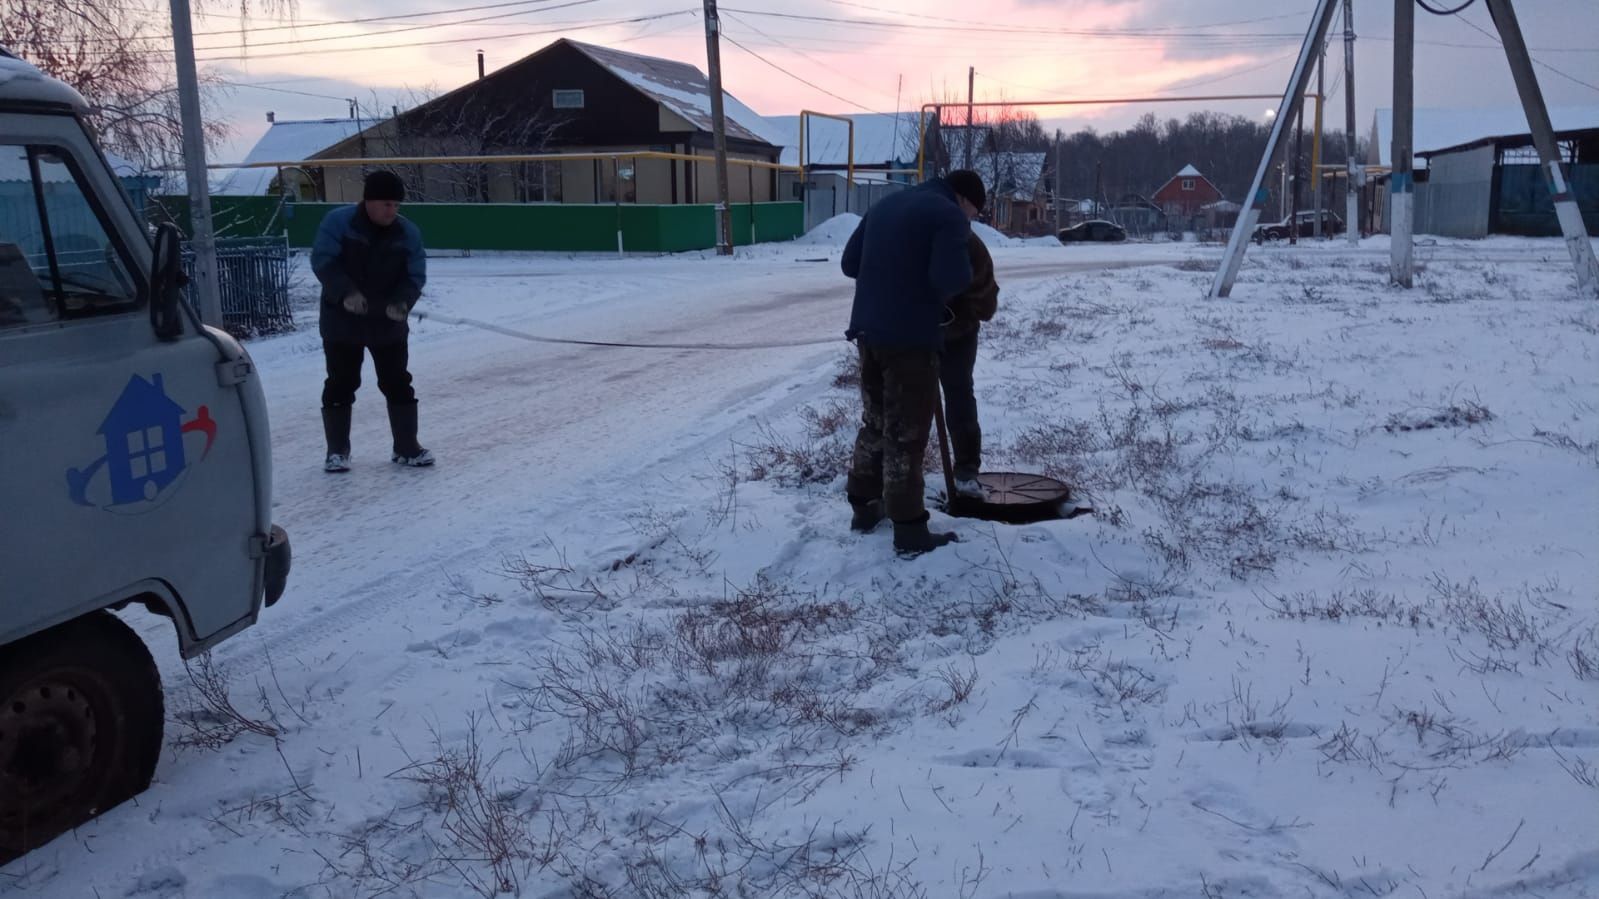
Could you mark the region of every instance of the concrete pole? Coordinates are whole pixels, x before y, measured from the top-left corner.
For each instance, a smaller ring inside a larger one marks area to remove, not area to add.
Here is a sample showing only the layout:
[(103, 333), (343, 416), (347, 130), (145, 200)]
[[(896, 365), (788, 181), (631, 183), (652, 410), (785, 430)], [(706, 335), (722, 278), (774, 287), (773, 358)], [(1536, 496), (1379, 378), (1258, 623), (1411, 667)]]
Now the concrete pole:
[(974, 134), (974, 99), (975, 67), (969, 67), (967, 131), (965, 140), (964, 161), (963, 168), (970, 169), (972, 165)]
[(1304, 129), (1303, 114), (1304, 110), (1302, 96), (1296, 112), (1295, 123), (1296, 133), (1291, 152), (1292, 157), (1289, 170), (1291, 212), (1288, 217), (1289, 241), (1290, 245), (1297, 245), (1298, 237), (1298, 214), (1301, 208), (1302, 162)]
[(1316, 214), (1313, 227), (1314, 237), (1319, 240), (1323, 237), (1323, 197), (1321, 165), (1322, 160), (1323, 128), (1324, 75), (1326, 60), (1326, 48), (1323, 44), (1317, 70), (1317, 91), (1314, 112), (1314, 129), (1312, 159), (1310, 173), (1312, 181), (1312, 204)]
[(204, 139), (189, 0), (170, 0), (179, 95), (183, 152), (192, 226), (191, 243), (195, 254), (194, 271), (200, 318), (204, 324), (219, 328), (223, 326), (220, 298), (214, 229), (209, 198)]
[(1575, 267), (1579, 291), (1599, 297), (1599, 267), (1577, 203), (1570, 189), (1567, 172), (1563, 171), (1552, 125), (1511, 0), (1488, 0), (1488, 8), (1501, 38), (1540, 159), (1541, 165), (1569, 253)]
[(1307, 34), (1274, 119), (1267, 143), (1253, 178), (1245, 204), (1232, 231), (1221, 265), (1217, 271), (1209, 295), (1213, 298), (1228, 297), (1239, 271), (1255, 226), (1269, 197), (1266, 182), (1272, 162), (1281, 148), (1288, 117), (1293, 115), (1309, 85), (1313, 60), (1325, 41), (1336, 6), (1336, 0), (1318, 0)]
[(1392, 173), (1390, 180), (1391, 236), (1391, 283), (1407, 288), (1413, 287), (1413, 228), (1414, 194), (1413, 167), (1414, 34), (1415, 0), (1395, 0), (1394, 49), (1394, 75)]
[(1357, 158), (1356, 109), (1354, 54), (1355, 34), (1352, 19), (1352, 0), (1344, 0), (1343, 8), (1345, 31), (1344, 39), (1345, 59), (1345, 81), (1346, 143), (1347, 165), (1345, 185), (1346, 239), (1351, 246), (1358, 245), (1360, 237), (1359, 194), (1363, 186), (1363, 167)]
[(715, 158), (715, 171), (717, 183), (717, 255), (728, 256), (733, 255), (725, 112), (719, 49), (719, 37), (720, 25), (715, 0), (704, 0), (703, 7), (705, 21)]

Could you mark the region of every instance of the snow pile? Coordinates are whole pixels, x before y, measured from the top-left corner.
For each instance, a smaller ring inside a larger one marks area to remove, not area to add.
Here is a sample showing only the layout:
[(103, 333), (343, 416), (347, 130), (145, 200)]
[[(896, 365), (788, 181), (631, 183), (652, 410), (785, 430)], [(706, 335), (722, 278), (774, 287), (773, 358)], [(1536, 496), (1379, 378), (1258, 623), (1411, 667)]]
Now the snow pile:
[(795, 244), (840, 248), (844, 247), (861, 222), (863, 216), (853, 213), (845, 213), (832, 217), (794, 241)]
[(1018, 247), (1027, 244), (1024, 240), (1007, 236), (990, 226), (980, 222), (973, 222), (972, 229), (990, 250), (1008, 247)]

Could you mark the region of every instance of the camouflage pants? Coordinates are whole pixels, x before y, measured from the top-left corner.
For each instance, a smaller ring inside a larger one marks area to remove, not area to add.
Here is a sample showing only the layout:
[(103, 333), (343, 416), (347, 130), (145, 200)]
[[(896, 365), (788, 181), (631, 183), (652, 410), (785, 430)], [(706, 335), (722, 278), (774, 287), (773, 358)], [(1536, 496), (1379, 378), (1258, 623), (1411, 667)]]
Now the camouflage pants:
[(926, 448), (938, 398), (939, 369), (937, 352), (930, 350), (885, 348), (859, 345), (861, 366), (862, 424), (857, 436), (847, 490), (851, 498), (867, 500), (882, 496), (886, 517), (900, 522), (920, 520), (925, 513), (923, 468)]

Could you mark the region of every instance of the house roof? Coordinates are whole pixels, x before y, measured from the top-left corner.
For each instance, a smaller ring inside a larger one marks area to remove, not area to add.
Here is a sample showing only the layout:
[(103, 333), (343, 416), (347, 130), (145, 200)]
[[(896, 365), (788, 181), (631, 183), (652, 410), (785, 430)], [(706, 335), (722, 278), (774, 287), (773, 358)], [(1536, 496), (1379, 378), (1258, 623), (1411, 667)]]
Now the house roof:
[[(918, 124), (916, 112), (859, 114), (844, 116), (854, 122), (854, 161), (857, 166), (913, 165), (917, 157)], [(831, 119), (812, 117), (806, 138), (805, 157), (808, 165), (844, 167), (848, 161), (849, 126)], [(801, 115), (764, 117), (783, 149), (781, 163), (787, 165), (800, 165), (799, 151)]]
[[(274, 122), (251, 149), (243, 161), (247, 163), (304, 160), (358, 133), (363, 122), (348, 118), (323, 119), (280, 121)], [(214, 192), (221, 195), (237, 195), (260, 196), (266, 194), (278, 170), (271, 168), (242, 168), (233, 170), (217, 184)]]
[(1187, 164), (1152, 194), (1152, 196), (1157, 196), (1175, 181), (1186, 178), (1197, 178), (1204, 181), (1220, 195), (1221, 190), (1192, 164)]
[[(687, 121), (697, 129), (708, 132), (713, 130), (709, 79), (697, 68), (687, 63), (619, 51), (609, 48), (563, 39), (567, 43), (587, 56), (619, 78)], [(728, 137), (782, 146), (782, 136), (754, 111), (723, 90), (723, 98)]]
[[(1491, 108), (1419, 108), (1414, 111), (1413, 150), (1417, 154), (1470, 144), (1485, 138), (1526, 134), (1531, 128), (1520, 105)], [(1393, 117), (1391, 108), (1380, 108), (1374, 113), (1369, 162), (1384, 166), (1392, 166)], [(1599, 106), (1553, 106), (1548, 110), (1555, 131), (1571, 131), (1599, 127)], [(1425, 159), (1415, 162), (1416, 167), (1425, 167)]]

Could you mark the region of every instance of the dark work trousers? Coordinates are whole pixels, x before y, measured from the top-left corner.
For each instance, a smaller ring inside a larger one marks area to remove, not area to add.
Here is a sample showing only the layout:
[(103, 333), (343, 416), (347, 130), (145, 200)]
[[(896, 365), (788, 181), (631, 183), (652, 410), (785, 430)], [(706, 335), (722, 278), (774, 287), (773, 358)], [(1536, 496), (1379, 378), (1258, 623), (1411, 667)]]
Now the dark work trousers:
[(354, 404), (356, 392), (361, 383), (361, 373), (365, 353), (371, 353), (379, 387), (390, 405), (415, 404), (416, 398), (408, 365), (408, 343), (403, 340), (393, 343), (367, 347), (360, 344), (324, 342), (327, 373), (322, 399), (323, 407), (349, 406)]
[(943, 390), (947, 426), (952, 446), (954, 477), (959, 480), (973, 480), (980, 471), (982, 440), (974, 388), (974, 371), (978, 348), (979, 328), (973, 328), (970, 333), (947, 338), (940, 357), (939, 378)]
[(885, 515), (895, 522), (925, 521), (923, 469), (927, 444), (937, 402), (938, 354), (932, 350), (873, 347), (863, 343), (858, 345), (861, 365), (862, 418), (846, 488), (851, 499), (870, 500), (882, 496)]

